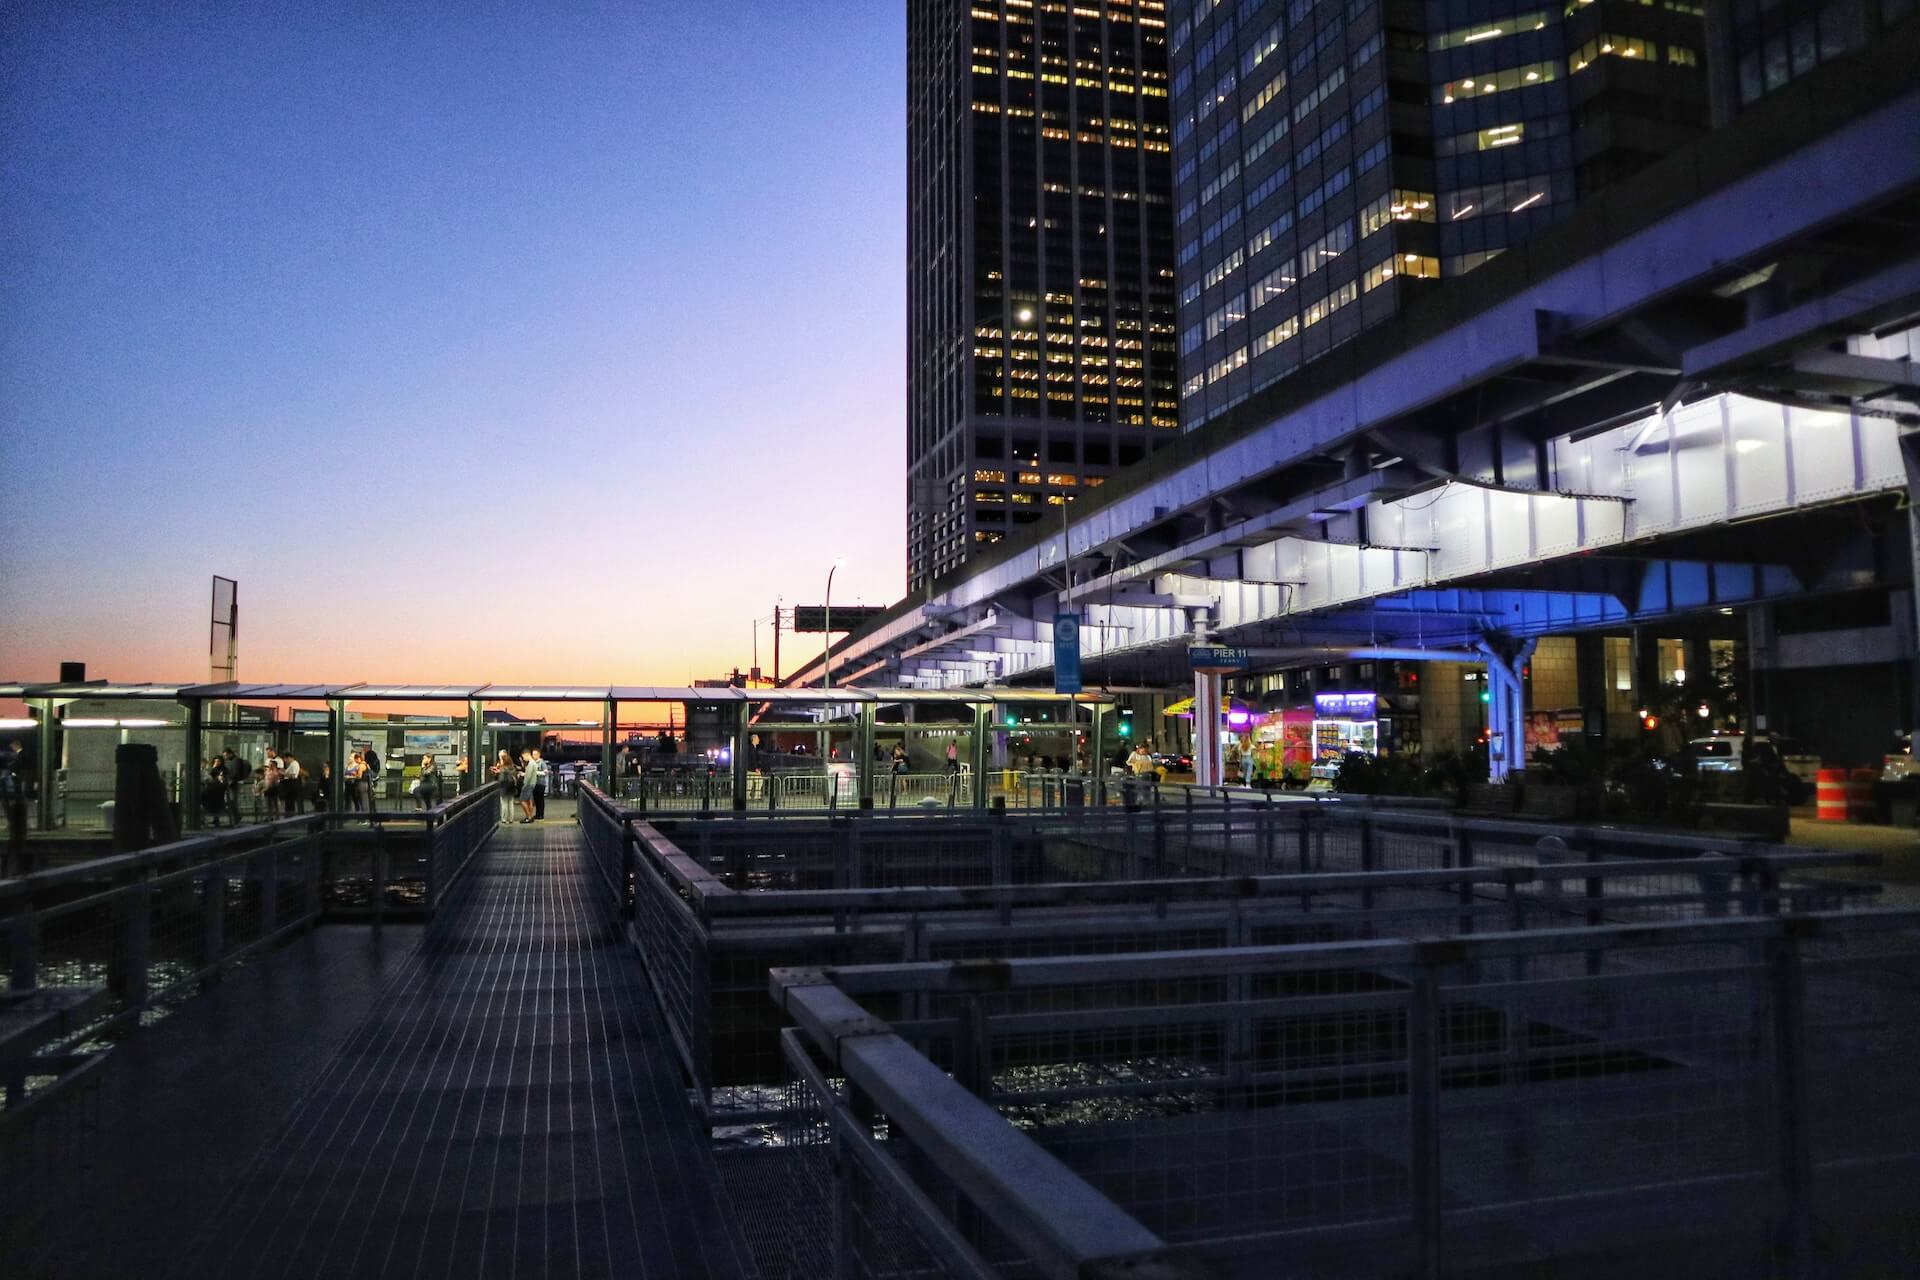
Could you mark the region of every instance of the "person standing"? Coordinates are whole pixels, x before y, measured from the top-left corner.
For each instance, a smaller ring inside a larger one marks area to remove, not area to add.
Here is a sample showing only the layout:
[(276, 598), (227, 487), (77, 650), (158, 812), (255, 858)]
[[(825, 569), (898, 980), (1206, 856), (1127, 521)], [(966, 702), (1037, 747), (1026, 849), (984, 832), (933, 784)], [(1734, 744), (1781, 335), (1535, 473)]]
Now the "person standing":
[(345, 794), (349, 809), (354, 812), (362, 812), (365, 802), (365, 766), (363, 754), (359, 751), (353, 751), (347, 764), (345, 782), (346, 789)]
[(951, 774), (956, 774), (960, 772), (959, 756), (957, 740), (950, 739), (945, 749), (946, 769)]
[(221, 752), (221, 759), (223, 780), (226, 791), (225, 805), (230, 826), (239, 824), (240, 794), (251, 771), (250, 765), (230, 747)]
[(227, 790), (224, 761), (221, 755), (216, 754), (208, 759), (204, 767), (201, 783), (200, 798), (203, 816), (208, 827), (217, 829), (227, 808)]
[(330, 762), (322, 761), (320, 772), (315, 781), (312, 792), (313, 806), (316, 813), (326, 812), (329, 806), (334, 781)]
[(439, 801), (441, 777), (432, 754), (426, 754), (422, 758), (418, 776), (414, 788), (414, 794), (417, 808), (424, 810), (432, 810)]
[(282, 777), (279, 756), (269, 747), (259, 771), (259, 778), (254, 791), (263, 800), (266, 820), (273, 821), (279, 817), (279, 790)]
[(364, 765), (362, 777), (363, 796), (369, 816), (377, 813), (377, 802), (379, 786), (382, 770), (382, 762), (376, 748), (371, 743), (362, 754)]
[(511, 755), (506, 749), (500, 749), (497, 760), (490, 770), (500, 787), (501, 816), (500, 821), (504, 824), (512, 824), (518, 805), (519, 778)]
[(536, 820), (535, 796), (537, 787), (537, 772), (536, 768), (537, 752), (530, 749), (521, 754), (519, 779), (520, 777), (519, 801), (523, 816), (522, 822), (531, 823)]
[(531, 769), (535, 782), (534, 805), (534, 817), (536, 821), (543, 820), (548, 788), (549, 769), (539, 749), (535, 748), (532, 752), (532, 762)]
[(0, 877), (10, 870), (12, 875), (23, 876), (32, 873), (32, 861), (27, 849), (27, 804), (32, 766), (32, 759), (21, 740), (15, 738), (10, 744), (9, 754), (0, 770), (0, 805), (4, 806), (8, 830), (7, 857), (0, 869)]
[(302, 766), (293, 753), (289, 751), (282, 756), (281, 807), (284, 816), (291, 817), (303, 815), (305, 809), (305, 785)]

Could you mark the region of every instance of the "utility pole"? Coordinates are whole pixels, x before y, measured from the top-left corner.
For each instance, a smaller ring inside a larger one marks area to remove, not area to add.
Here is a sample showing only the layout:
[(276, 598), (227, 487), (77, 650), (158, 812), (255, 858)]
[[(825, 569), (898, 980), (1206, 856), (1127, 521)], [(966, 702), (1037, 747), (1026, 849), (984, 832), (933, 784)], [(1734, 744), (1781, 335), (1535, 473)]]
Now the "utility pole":
[(777, 601), (773, 616), (773, 683), (777, 688), (781, 682), (780, 636), (782, 617), (782, 607)]

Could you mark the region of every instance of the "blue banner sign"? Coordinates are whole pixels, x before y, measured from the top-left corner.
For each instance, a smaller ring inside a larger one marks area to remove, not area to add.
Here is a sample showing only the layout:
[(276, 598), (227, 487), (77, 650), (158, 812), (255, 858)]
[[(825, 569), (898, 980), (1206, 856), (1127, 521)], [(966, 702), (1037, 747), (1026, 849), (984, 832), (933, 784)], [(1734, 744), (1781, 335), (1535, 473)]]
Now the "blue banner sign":
[(1196, 671), (1230, 671), (1246, 669), (1250, 663), (1247, 649), (1215, 646), (1191, 646), (1188, 651), (1190, 669)]
[(1080, 621), (1078, 613), (1060, 613), (1055, 615), (1053, 626), (1054, 660), (1054, 690), (1058, 693), (1080, 693), (1083, 689), (1080, 647)]

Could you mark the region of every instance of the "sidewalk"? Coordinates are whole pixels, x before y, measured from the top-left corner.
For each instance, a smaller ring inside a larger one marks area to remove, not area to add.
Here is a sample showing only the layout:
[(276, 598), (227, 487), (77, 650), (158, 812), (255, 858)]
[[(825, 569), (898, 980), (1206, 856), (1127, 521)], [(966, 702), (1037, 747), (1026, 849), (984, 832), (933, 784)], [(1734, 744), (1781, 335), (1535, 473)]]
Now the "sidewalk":
[(1887, 906), (1920, 907), (1920, 833), (1912, 829), (1878, 825), (1817, 821), (1811, 817), (1792, 817), (1787, 843), (1803, 847), (1844, 852), (1870, 852), (1882, 855), (1880, 867), (1822, 870), (1822, 876), (1880, 881), (1885, 887), (1880, 904)]

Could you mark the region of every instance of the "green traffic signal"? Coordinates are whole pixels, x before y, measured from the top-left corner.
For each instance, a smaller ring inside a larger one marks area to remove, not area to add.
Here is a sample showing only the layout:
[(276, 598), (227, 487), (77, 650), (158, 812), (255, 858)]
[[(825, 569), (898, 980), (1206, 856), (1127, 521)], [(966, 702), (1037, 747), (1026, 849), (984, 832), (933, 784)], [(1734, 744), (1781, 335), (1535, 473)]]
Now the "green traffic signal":
[(1126, 738), (1131, 736), (1132, 726), (1131, 720), (1122, 718), (1117, 728), (1117, 733), (1119, 737)]
[(1482, 691), (1479, 695), (1479, 699), (1483, 704), (1490, 703), (1490, 691)]

